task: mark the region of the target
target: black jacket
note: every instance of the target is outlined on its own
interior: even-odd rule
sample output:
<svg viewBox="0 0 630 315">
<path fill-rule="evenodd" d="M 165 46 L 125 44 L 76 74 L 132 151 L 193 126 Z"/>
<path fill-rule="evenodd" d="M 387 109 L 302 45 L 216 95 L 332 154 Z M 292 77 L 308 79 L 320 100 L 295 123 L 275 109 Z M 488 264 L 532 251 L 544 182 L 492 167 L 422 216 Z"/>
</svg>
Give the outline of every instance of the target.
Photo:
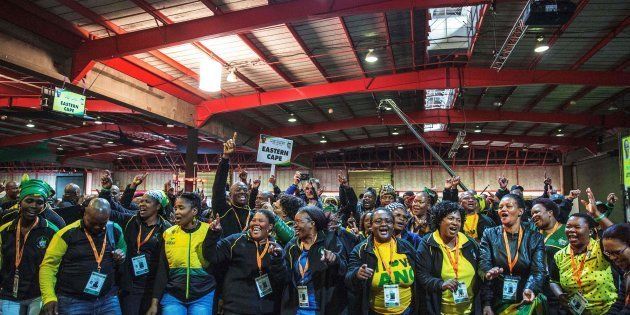
<svg viewBox="0 0 630 315">
<path fill-rule="evenodd" d="M 459 201 L 458 190 L 457 187 L 449 189 L 444 189 L 443 192 L 443 201 L 450 201 L 454 202 L 459 203 Z"/>
<path fill-rule="evenodd" d="M 148 296 L 152 296 L 153 285 L 158 267 L 161 250 L 161 241 L 163 232 L 171 226 L 169 222 L 158 216 L 158 221 L 156 225 L 152 226 L 148 226 L 141 220 L 139 216 L 134 216 L 125 223 L 124 232 L 125 240 L 127 245 L 126 260 L 125 259 L 126 271 L 125 276 L 127 277 L 123 288 L 127 291 L 131 292 L 144 293 Z M 149 273 L 135 277 L 132 265 L 132 258 L 139 255 L 145 255 L 149 269 Z M 142 245 L 138 254 L 138 245 L 137 238 L 140 231 L 140 226 L 142 226 L 141 242 L 143 242 L 150 231 L 155 227 L 154 232 L 147 242 Z"/>
<path fill-rule="evenodd" d="M 224 237 L 237 233 L 242 233 L 248 224 L 247 220 L 250 215 L 251 211 L 248 206 L 244 207 L 233 206 L 227 200 L 225 192 L 225 188 L 229 173 L 229 159 L 225 159 L 221 158 L 218 167 L 212 190 L 212 211 L 219 214 Z"/>
<path fill-rule="evenodd" d="M 133 211 L 128 209 L 124 207 L 118 202 L 112 198 L 110 190 L 102 189 L 99 193 L 99 198 L 103 198 L 109 202 L 111 207 L 110 217 L 110 221 L 114 222 L 121 226 L 125 225 L 133 216 L 137 214 L 137 211 Z"/>
<path fill-rule="evenodd" d="M 139 207 L 133 200 L 136 190 L 136 188 L 132 188 L 131 185 L 127 185 L 125 190 L 121 197 L 120 202 L 121 205 L 126 208 L 130 210 L 136 211 L 139 210 Z"/>
<path fill-rule="evenodd" d="M 30 232 L 23 248 L 23 254 L 19 269 L 19 287 L 17 298 L 12 297 L 15 271 L 16 251 L 16 234 L 18 219 L 12 221 L 5 224 L 0 227 L 0 241 L 2 260 L 0 271 L 0 298 L 6 300 L 27 300 L 41 296 L 39 285 L 39 267 L 44 257 L 46 250 L 58 228 L 42 216 L 39 216 L 39 222 Z"/>
<path fill-rule="evenodd" d="M 61 205 L 53 210 L 62 218 L 64 222 L 71 223 L 78 220 L 82 219 L 84 209 L 82 205 L 71 205 L 66 207 L 62 207 Z"/>
<path fill-rule="evenodd" d="M 496 226 L 495 222 L 489 217 L 483 214 L 479 213 L 479 219 L 477 225 L 477 234 L 480 238 L 482 237 L 485 230 Z M 462 230 L 463 228 L 463 223 L 462 225 Z"/>
<path fill-rule="evenodd" d="M 513 276 L 520 276 L 520 279 L 516 297 L 520 300 L 524 289 L 530 289 L 536 294 L 541 293 L 547 272 L 546 271 L 546 266 L 544 240 L 542 235 L 525 225 L 521 225 L 523 232 L 522 243 L 520 248 L 518 249 L 519 257 L 518 261 L 514 267 Z M 485 230 L 480 243 L 480 266 L 481 272 L 485 275 L 488 271 L 494 267 L 499 267 L 504 269 L 503 275 L 493 280 L 485 282 L 489 289 L 483 298 L 483 306 L 492 306 L 494 301 L 499 301 L 502 297 L 503 282 L 504 276 L 510 274 L 507 261 L 507 254 L 505 248 L 503 237 L 503 226 L 498 226 Z M 508 238 L 511 244 L 515 244 L 511 248 L 513 257 L 515 254 L 514 249 L 517 243 L 518 233 L 512 234 L 508 233 Z"/>
<path fill-rule="evenodd" d="M 343 284 L 343 278 L 346 272 L 347 265 L 343 247 L 332 233 L 319 231 L 317 240 L 311 247 L 308 254 L 309 269 L 312 274 L 312 283 L 315 289 L 314 293 L 319 309 L 318 313 L 323 315 L 327 314 L 336 315 L 341 313 L 347 303 L 343 298 L 342 292 L 346 290 Z M 298 260 L 302 252 L 299 246 L 299 241 L 296 236 L 285 247 L 285 257 L 288 269 L 291 276 L 287 286 L 283 293 L 281 307 L 281 314 L 291 315 L 295 314 L 298 309 L 297 283 L 294 276 Z M 321 261 L 321 252 L 325 249 L 335 253 L 337 258 L 334 264 L 328 265 Z"/>
<path fill-rule="evenodd" d="M 359 314 L 369 314 L 370 310 L 369 302 L 370 296 L 370 288 L 372 279 L 360 280 L 355 276 L 359 268 L 365 263 L 369 269 L 377 270 L 378 260 L 374 252 L 374 242 L 372 236 L 355 247 L 350 256 L 348 263 L 348 270 L 345 276 L 345 285 L 355 293 L 357 303 L 362 303 L 355 308 Z M 414 282 L 412 290 L 413 296 L 411 306 L 413 308 L 411 314 L 420 314 L 421 307 L 419 293 L 420 295 L 419 274 L 419 267 L 421 263 L 417 252 L 413 246 L 404 240 L 396 238 L 397 248 L 397 253 L 407 255 L 408 259 L 414 270 Z"/>
<path fill-rule="evenodd" d="M 360 218 L 364 210 L 362 205 L 358 205 L 358 199 L 352 187 L 348 185 L 340 185 L 339 190 L 339 210 L 341 214 L 342 226 L 347 227 L 347 222 L 350 217 L 353 217 L 358 226 L 360 223 Z"/>
<path fill-rule="evenodd" d="M 443 262 L 443 254 L 439 244 L 435 240 L 433 233 L 424 236 L 419 248 L 419 260 L 420 260 L 418 281 L 423 289 L 422 310 L 427 312 L 427 314 L 441 314 L 442 295 L 442 291 L 441 287 L 444 281 L 441 277 Z M 481 299 L 479 295 L 484 293 L 478 290 L 482 285 L 484 277 L 479 268 L 479 261 L 480 253 L 478 243 L 473 239 L 467 236 L 468 240 L 463 246 L 461 250 L 462 255 L 472 264 L 475 269 L 477 276 L 473 290 L 476 294 L 473 298 L 473 314 L 482 314 Z"/>
<path fill-rule="evenodd" d="M 257 289 L 255 279 L 261 275 L 258 269 L 256 258 L 257 253 L 256 244 L 247 233 L 236 233 L 220 240 L 217 232 L 209 232 L 213 234 L 208 248 L 211 265 L 228 265 L 222 285 L 223 309 L 231 313 L 246 314 L 278 314 L 280 310 L 280 302 L 282 295 L 282 291 L 286 285 L 289 273 L 283 256 L 274 256 L 267 253 L 262 260 L 262 274 L 268 275 L 272 288 L 272 293 L 260 299 Z M 260 244 L 258 251 L 262 252 L 265 246 Z"/>
</svg>

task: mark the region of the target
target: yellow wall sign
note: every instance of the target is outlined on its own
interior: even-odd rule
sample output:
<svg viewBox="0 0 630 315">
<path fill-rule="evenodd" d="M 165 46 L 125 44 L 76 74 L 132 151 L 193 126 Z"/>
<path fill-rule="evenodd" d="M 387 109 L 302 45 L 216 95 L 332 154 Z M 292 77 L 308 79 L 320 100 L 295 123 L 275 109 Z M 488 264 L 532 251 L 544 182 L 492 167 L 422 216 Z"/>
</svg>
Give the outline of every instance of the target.
<svg viewBox="0 0 630 315">
<path fill-rule="evenodd" d="M 53 111 L 57 111 L 63 113 L 71 115 L 79 116 L 83 116 L 85 113 L 85 107 L 86 97 L 81 94 L 75 93 L 58 88 L 55 88 L 55 91 L 53 103 Z"/>
</svg>

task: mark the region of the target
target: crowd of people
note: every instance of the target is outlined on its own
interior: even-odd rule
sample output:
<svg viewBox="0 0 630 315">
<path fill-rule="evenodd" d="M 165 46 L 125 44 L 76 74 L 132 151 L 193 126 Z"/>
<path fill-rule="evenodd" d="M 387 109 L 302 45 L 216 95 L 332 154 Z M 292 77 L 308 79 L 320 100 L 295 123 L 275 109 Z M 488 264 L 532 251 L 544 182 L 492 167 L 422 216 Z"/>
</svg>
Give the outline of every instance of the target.
<svg viewBox="0 0 630 315">
<path fill-rule="evenodd" d="M 596 200 L 590 188 L 586 188 L 581 212 L 571 213 L 573 203 L 583 192 L 574 189 L 566 197 L 554 191 L 550 178 L 543 178 L 544 195 L 531 201 L 524 201 L 522 185 L 508 186 L 508 178 L 498 178 L 500 189 L 494 194 L 458 190 L 459 177 L 446 179 L 441 198 L 434 188 L 400 194 L 390 184 L 356 193 L 345 177 L 339 174 L 339 196 L 323 198 L 319 182 L 312 178 L 304 181 L 297 171 L 293 184 L 282 191 L 271 176 L 269 191 L 263 189 L 260 178 L 250 183 L 244 170 L 229 188 L 230 158 L 235 148 L 235 139 L 225 141 L 209 203 L 203 195 L 171 189 L 149 190 L 136 197 L 136 190 L 150 174 L 137 175 L 121 194 L 108 172 L 102 179 L 98 195 L 83 195 L 76 184 L 66 185 L 61 202 L 55 201 L 53 188 L 42 180 L 24 178 L 20 184 L 11 181 L 5 185 L 0 232 L 0 311 L 4 314 L 306 314 L 630 314 L 630 250 L 630 223 L 613 223 L 609 218 L 618 199 L 611 193 L 604 203 Z"/>
</svg>

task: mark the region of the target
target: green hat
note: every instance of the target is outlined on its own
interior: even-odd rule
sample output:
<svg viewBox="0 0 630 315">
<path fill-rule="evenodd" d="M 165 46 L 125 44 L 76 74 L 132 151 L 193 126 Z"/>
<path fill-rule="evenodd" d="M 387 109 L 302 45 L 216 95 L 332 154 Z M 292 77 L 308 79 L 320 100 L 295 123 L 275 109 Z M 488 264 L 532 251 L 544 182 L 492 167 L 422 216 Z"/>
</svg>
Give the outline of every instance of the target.
<svg viewBox="0 0 630 315">
<path fill-rule="evenodd" d="M 20 186 L 19 201 L 23 200 L 27 196 L 32 195 L 37 196 L 41 196 L 45 198 L 51 197 L 54 191 L 52 187 L 47 183 L 41 180 L 37 179 L 27 179 L 21 182 Z"/>
<path fill-rule="evenodd" d="M 162 207 L 163 208 L 167 207 L 169 203 L 169 200 L 166 194 L 161 190 L 150 190 L 146 192 L 146 194 L 156 200 Z"/>
</svg>

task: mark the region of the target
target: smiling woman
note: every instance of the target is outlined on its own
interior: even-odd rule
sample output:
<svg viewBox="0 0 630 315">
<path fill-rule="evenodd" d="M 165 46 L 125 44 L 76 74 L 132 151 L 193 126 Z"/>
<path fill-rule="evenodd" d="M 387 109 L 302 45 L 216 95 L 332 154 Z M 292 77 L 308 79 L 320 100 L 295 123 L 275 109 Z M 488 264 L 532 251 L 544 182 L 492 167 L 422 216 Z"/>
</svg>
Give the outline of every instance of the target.
<svg viewBox="0 0 630 315">
<path fill-rule="evenodd" d="M 394 223 L 395 219 L 391 211 L 384 208 L 377 208 L 372 215 L 371 226 L 371 237 L 356 246 L 350 255 L 348 271 L 345 277 L 345 282 L 347 286 L 355 290 L 357 304 L 355 308 L 359 310 L 361 314 L 375 313 L 382 314 L 416 314 L 420 309 L 420 299 L 418 295 L 418 273 L 419 263 L 416 251 L 407 241 L 394 237 Z"/>
<path fill-rule="evenodd" d="M 525 203 L 519 195 L 507 194 L 500 201 L 498 212 L 501 222 L 501 226 L 486 229 L 481 239 L 480 252 L 480 269 L 485 275 L 485 284 L 488 290 L 483 302 L 483 314 L 511 314 L 520 310 L 528 311 L 533 308 L 544 307 L 544 298 L 537 296 L 542 292 L 546 270 L 544 259 L 544 241 L 542 235 L 527 226 L 521 224 L 521 217 L 524 211 Z"/>
</svg>

